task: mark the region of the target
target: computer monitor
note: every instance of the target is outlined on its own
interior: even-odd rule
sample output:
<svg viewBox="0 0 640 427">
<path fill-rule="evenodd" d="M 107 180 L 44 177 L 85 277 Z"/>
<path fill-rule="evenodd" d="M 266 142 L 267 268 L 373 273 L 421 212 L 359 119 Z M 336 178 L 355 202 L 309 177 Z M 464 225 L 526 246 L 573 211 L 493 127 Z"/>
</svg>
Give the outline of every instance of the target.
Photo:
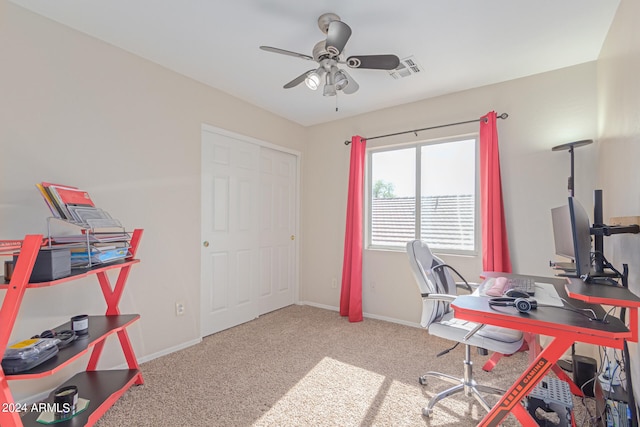
<svg viewBox="0 0 640 427">
<path fill-rule="evenodd" d="M 589 276 L 591 273 L 591 229 L 588 214 L 579 202 L 573 197 L 568 197 L 568 204 L 573 242 L 574 248 L 574 256 L 576 267 L 576 275 L 579 277 Z"/>
<path fill-rule="evenodd" d="M 551 210 L 554 241 L 555 245 L 555 253 L 560 256 L 568 258 L 573 261 L 575 257 L 573 238 L 571 223 L 571 218 L 568 205 L 564 205 Z"/>
</svg>

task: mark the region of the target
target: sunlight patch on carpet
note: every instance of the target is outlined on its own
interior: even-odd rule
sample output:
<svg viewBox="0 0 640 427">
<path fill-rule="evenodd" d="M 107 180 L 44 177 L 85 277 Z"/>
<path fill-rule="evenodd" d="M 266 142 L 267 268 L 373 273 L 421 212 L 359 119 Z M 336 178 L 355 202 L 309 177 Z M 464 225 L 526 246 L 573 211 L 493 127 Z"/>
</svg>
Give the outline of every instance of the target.
<svg viewBox="0 0 640 427">
<path fill-rule="evenodd" d="M 325 357 L 303 378 L 282 397 L 272 408 L 252 425 L 257 426 L 290 426 L 313 425 L 321 421 L 325 425 L 357 426 L 361 424 L 370 410 L 372 405 L 385 378 L 379 374 L 329 358 Z M 311 409 L 304 412 L 299 411 L 301 406 Z"/>
<path fill-rule="evenodd" d="M 433 390 L 428 386 L 420 386 L 417 380 L 415 385 L 393 380 L 385 393 L 384 399 L 379 406 L 375 419 L 375 425 L 381 426 L 388 425 L 415 425 L 416 419 L 416 414 L 421 414 L 422 408 L 426 406 L 429 400 L 435 393 L 430 390 L 439 391 L 449 386 L 439 381 L 433 381 Z M 431 427 L 456 425 L 464 422 L 470 418 L 479 419 L 475 410 L 470 411 L 468 399 L 462 399 L 458 396 L 440 401 L 434 409 L 434 413 L 427 425 Z M 417 388 L 421 392 L 416 392 Z"/>
</svg>

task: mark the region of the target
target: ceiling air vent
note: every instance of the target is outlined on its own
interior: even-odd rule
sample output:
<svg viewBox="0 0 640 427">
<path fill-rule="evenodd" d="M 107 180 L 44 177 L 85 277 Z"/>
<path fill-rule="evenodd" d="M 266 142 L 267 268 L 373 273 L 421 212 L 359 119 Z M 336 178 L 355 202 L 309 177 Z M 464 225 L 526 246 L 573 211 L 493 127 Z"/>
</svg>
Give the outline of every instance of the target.
<svg viewBox="0 0 640 427">
<path fill-rule="evenodd" d="M 400 64 L 396 69 L 388 71 L 391 76 L 395 79 L 405 78 L 418 73 L 422 72 L 423 70 L 416 61 L 414 57 L 412 56 L 400 60 Z"/>
</svg>

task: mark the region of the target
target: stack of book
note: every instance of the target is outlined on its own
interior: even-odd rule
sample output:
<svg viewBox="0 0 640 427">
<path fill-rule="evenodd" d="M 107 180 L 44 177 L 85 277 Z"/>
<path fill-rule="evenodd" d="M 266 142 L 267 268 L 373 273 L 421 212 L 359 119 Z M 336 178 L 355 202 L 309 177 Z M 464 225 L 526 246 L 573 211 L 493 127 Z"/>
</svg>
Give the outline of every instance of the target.
<svg viewBox="0 0 640 427">
<path fill-rule="evenodd" d="M 101 247 L 91 245 L 89 250 L 84 248 L 80 249 L 79 248 L 71 250 L 71 266 L 74 267 L 81 266 L 89 264 L 94 265 L 102 264 L 115 261 L 126 258 L 128 254 L 128 247 L 124 246 L 117 247 L 116 245 Z"/>
<path fill-rule="evenodd" d="M 108 212 L 96 207 L 88 192 L 73 186 L 43 182 L 36 185 L 51 212 L 53 217 L 81 228 L 80 232 L 70 233 L 50 233 L 49 240 L 55 245 L 71 245 L 71 267 L 77 267 L 87 265 L 102 264 L 126 258 L 129 254 L 128 245 L 129 235 L 119 221 L 111 217 Z"/>
<path fill-rule="evenodd" d="M 87 192 L 76 187 L 45 182 L 36 185 L 43 197 L 54 217 L 73 222 L 83 223 L 86 212 L 92 212 L 88 215 L 96 215 L 95 211 L 102 211 L 96 208 L 94 203 Z"/>
</svg>

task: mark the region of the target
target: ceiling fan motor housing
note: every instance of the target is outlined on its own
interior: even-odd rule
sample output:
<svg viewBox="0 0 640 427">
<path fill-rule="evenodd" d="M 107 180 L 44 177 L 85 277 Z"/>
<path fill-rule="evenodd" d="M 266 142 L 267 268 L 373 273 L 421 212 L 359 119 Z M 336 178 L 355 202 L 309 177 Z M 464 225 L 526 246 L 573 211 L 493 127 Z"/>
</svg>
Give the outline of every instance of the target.
<svg viewBox="0 0 640 427">
<path fill-rule="evenodd" d="M 341 21 L 340 17 L 337 14 L 333 13 L 325 13 L 318 18 L 318 25 L 321 31 L 326 34 L 328 33 L 330 23 L 334 21 Z"/>
<path fill-rule="evenodd" d="M 331 56 L 329 52 L 326 49 L 326 44 L 325 40 L 320 40 L 314 47 L 312 53 L 313 58 L 318 62 L 320 62 L 324 59 Z"/>
</svg>

